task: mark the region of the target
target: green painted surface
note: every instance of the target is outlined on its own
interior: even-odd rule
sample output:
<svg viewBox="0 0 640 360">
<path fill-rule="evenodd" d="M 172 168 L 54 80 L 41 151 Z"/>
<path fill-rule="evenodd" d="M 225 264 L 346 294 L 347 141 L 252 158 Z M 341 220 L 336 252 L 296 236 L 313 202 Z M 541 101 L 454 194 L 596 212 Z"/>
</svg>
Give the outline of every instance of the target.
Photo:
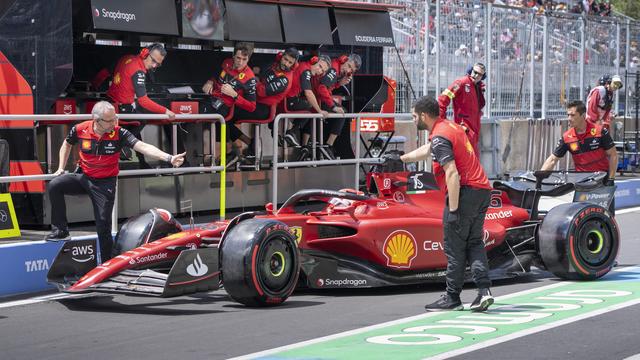
<svg viewBox="0 0 640 360">
<path fill-rule="evenodd" d="M 591 313 L 604 311 L 611 306 L 624 306 L 628 303 L 640 299 L 640 272 L 615 272 L 598 281 L 588 282 L 563 282 L 551 287 L 544 287 L 529 293 L 497 300 L 487 313 L 473 313 L 467 310 L 426 315 L 419 319 L 362 332 L 355 335 L 348 335 L 285 351 L 262 357 L 261 359 L 422 359 L 506 336 L 513 336 L 528 330 Z"/>
</svg>

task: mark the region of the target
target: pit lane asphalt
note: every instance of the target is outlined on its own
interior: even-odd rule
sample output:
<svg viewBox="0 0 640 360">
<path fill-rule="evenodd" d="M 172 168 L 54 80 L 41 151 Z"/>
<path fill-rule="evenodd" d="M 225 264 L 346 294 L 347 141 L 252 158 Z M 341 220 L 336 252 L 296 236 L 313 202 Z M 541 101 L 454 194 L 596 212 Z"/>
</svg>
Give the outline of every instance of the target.
<svg viewBox="0 0 640 360">
<path fill-rule="evenodd" d="M 104 295 L 91 295 L 10 307 L 0 307 L 0 359 L 7 359 L 222 359 L 243 355 L 423 313 L 423 304 L 437 299 L 443 290 L 442 284 L 398 288 L 316 291 L 296 292 L 283 306 L 266 309 L 248 309 L 229 300 L 224 291 L 167 299 Z M 624 359 L 640 353 L 640 333 L 637 321 L 640 316 L 640 304 L 495 345 L 456 357 L 456 359 Z M 618 260 L 620 266 L 638 265 L 640 261 L 640 233 L 638 225 L 640 211 L 617 215 L 622 237 L 621 251 Z M 500 296 L 559 282 L 547 272 L 515 280 L 493 282 L 493 294 Z M 462 295 L 463 302 L 471 302 L 475 294 L 473 287 L 467 287 Z"/>
</svg>

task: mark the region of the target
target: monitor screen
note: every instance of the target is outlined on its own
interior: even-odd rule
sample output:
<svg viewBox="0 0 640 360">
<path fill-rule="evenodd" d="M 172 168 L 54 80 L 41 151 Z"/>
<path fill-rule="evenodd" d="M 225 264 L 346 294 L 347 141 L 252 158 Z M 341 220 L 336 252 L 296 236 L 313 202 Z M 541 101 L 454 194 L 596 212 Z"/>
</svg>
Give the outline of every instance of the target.
<svg viewBox="0 0 640 360">
<path fill-rule="evenodd" d="M 280 17 L 277 4 L 257 3 L 243 1 L 227 0 L 226 5 L 227 15 L 226 24 L 228 28 L 229 40 L 262 42 L 283 43 L 280 22 Z"/>
<path fill-rule="evenodd" d="M 345 9 L 335 9 L 335 16 L 340 45 L 373 46 L 394 46 L 393 30 L 392 32 L 390 17 L 388 12 L 368 11 Z"/>
<path fill-rule="evenodd" d="M 329 14 L 328 8 L 320 7 L 308 7 L 285 5 L 280 6 L 286 43 L 333 45 Z"/>
<path fill-rule="evenodd" d="M 94 28 L 99 29 L 156 34 L 171 35 L 179 35 L 178 28 L 175 0 L 91 0 L 91 8 Z"/>
<path fill-rule="evenodd" d="M 225 7 L 222 0 L 182 0 L 182 37 L 197 38 L 211 40 L 224 40 L 224 17 Z"/>
</svg>

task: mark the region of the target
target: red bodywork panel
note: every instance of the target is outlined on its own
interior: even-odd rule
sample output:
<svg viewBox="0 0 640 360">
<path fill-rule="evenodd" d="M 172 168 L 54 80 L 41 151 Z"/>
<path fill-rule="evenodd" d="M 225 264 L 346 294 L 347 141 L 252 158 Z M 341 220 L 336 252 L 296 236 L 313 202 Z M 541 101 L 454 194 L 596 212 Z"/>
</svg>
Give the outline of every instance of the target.
<svg viewBox="0 0 640 360">
<path fill-rule="evenodd" d="M 287 225 L 296 239 L 301 250 L 316 250 L 356 258 L 400 272 L 413 271 L 420 272 L 445 269 L 447 261 L 444 252 L 442 221 L 444 194 L 438 190 L 429 190 L 421 194 L 406 194 L 406 186 L 398 184 L 406 183 L 407 173 L 371 174 L 371 180 L 378 185 L 378 196 L 365 201 L 342 200 L 334 201 L 330 198 L 322 210 L 304 214 L 296 213 L 291 207 L 281 208 L 276 215 L 268 209 L 268 213 L 257 217 L 275 218 Z M 144 268 L 154 264 L 174 261 L 182 249 L 169 250 L 168 247 L 196 248 L 200 246 L 203 238 L 208 238 L 207 243 L 219 243 L 228 222 L 214 222 L 197 228 L 168 236 L 119 255 L 90 271 L 67 291 L 83 291 L 92 285 L 103 281 L 126 269 Z M 490 207 L 486 216 L 484 238 L 486 248 L 490 249 L 499 245 L 504 241 L 506 229 L 523 223 L 529 216 L 526 210 L 513 206 L 503 192 L 494 190 Z M 335 237 L 320 236 L 323 228 L 340 229 L 344 235 Z"/>
</svg>

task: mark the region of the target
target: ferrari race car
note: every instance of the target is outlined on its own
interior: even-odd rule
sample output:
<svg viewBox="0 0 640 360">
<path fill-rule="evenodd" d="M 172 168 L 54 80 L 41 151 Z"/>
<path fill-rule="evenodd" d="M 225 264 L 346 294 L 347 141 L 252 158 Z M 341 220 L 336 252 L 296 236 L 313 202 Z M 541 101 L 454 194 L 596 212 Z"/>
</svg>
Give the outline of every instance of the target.
<svg viewBox="0 0 640 360">
<path fill-rule="evenodd" d="M 442 218 L 445 199 L 430 173 L 376 172 L 368 174 L 366 193 L 357 191 L 303 190 L 293 194 L 277 211 L 268 203 L 265 212 L 244 213 L 229 221 L 218 221 L 188 228 L 182 227 L 168 211 L 156 209 L 128 220 L 117 234 L 113 258 L 97 265 L 95 240 L 70 241 L 64 244 L 50 268 L 47 280 L 65 292 L 74 293 L 90 291 L 124 293 L 168 297 L 217 289 L 221 284 L 232 299 L 248 306 L 267 306 L 283 303 L 297 287 L 322 288 L 347 288 L 374 287 L 444 281 L 447 260 L 444 252 Z M 493 278 L 512 277 L 530 271 L 532 265 L 549 271 L 561 278 L 575 280 L 594 280 L 611 271 L 619 248 L 619 229 L 607 207 L 613 198 L 614 187 L 603 186 L 604 173 L 575 173 L 527 172 L 514 175 L 507 181 L 495 181 L 484 227 L 483 237 Z M 557 197 L 575 192 L 573 202 L 562 203 L 546 211 L 538 209 L 541 197 Z"/>
</svg>

